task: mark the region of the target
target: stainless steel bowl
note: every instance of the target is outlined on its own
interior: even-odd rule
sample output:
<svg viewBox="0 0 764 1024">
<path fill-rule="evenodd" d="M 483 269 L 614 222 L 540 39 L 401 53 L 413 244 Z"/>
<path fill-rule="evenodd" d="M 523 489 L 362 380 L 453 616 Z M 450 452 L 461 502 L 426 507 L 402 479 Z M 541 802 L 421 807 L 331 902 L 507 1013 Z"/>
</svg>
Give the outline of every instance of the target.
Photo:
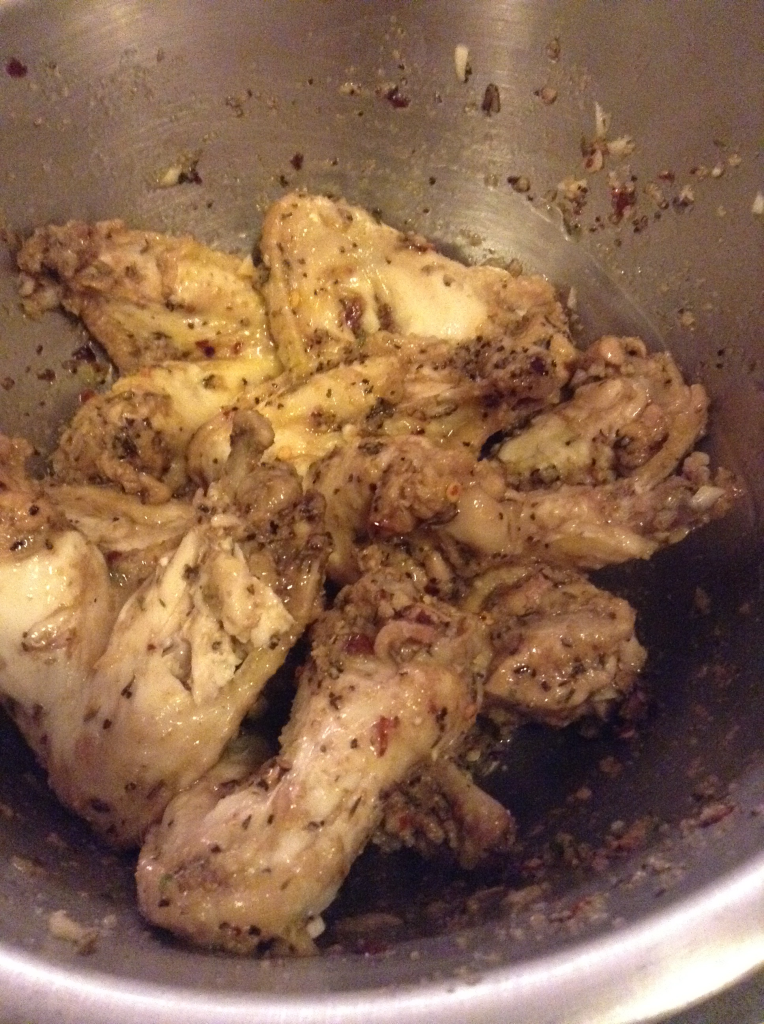
<svg viewBox="0 0 764 1024">
<path fill-rule="evenodd" d="M 191 0 L 0 0 L 0 205 L 11 232 L 53 220 L 122 216 L 133 224 L 192 233 L 223 246 L 246 249 L 256 240 L 264 206 L 290 186 L 335 193 L 379 210 L 393 224 L 415 228 L 468 259 L 515 257 L 575 293 L 584 339 L 604 330 L 636 333 L 673 351 L 689 376 L 703 379 L 714 401 L 710 451 L 747 480 L 749 498 L 731 517 L 652 561 L 606 577 L 636 604 L 650 660 L 651 710 L 637 738 L 525 734 L 512 745 L 491 784 L 519 813 L 526 862 L 584 842 L 609 853 L 597 872 L 564 864 L 544 901 L 503 900 L 510 878 L 455 879 L 415 871 L 403 860 L 386 869 L 366 858 L 351 877 L 338 914 L 369 906 L 421 908 L 408 933 L 383 950 L 289 962 L 242 960 L 185 949 L 142 925 L 134 906 L 130 861 L 109 854 L 57 805 L 11 726 L 0 732 L 0 1000 L 3 1022 L 163 1022 L 406 1021 L 623 1024 L 656 1019 L 733 983 L 764 964 L 764 681 L 762 517 L 764 498 L 764 350 L 762 346 L 762 218 L 752 212 L 761 172 L 761 5 L 754 0 L 715 5 L 682 0 L 639 0 L 618 4 L 497 0 L 356 3 L 348 0 L 195 3 Z M 26 321 L 17 308 L 10 256 L 0 264 L 0 429 L 25 433 L 45 451 L 87 381 L 69 358 L 83 335 L 61 316 Z M 580 138 L 594 136 L 596 103 L 612 117 L 610 137 L 632 136 L 635 152 L 609 167 L 629 166 L 638 201 L 633 217 L 620 222 L 606 171 L 584 172 Z M 94 952 L 84 957 L 46 932 L 48 913 L 61 908 L 100 931 Z M 560 215 L 558 182 L 587 177 L 588 201 L 580 217 Z M 200 181 L 159 189 L 161 173 L 181 160 L 194 161 Z M 453 67 L 455 45 L 467 45 L 473 74 L 461 83 Z M 489 83 L 499 87 L 500 111 L 481 109 Z M 443 891 L 452 902 L 445 919 L 431 911 Z M 593 791 L 589 802 L 574 799 L 583 786 Z M 387 887 L 371 883 L 384 870 Z"/>
</svg>

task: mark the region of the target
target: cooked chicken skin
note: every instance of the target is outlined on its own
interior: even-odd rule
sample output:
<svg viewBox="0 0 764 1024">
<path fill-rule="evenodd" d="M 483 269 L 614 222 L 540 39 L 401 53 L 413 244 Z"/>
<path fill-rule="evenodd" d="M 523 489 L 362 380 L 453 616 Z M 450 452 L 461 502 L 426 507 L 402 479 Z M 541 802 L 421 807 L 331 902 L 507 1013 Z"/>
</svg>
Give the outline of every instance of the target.
<svg viewBox="0 0 764 1024">
<path fill-rule="evenodd" d="M 457 443 L 478 454 L 487 440 L 495 433 L 518 427 L 534 414 L 559 402 L 562 388 L 568 383 L 575 361 L 576 352 L 565 336 L 559 335 L 548 345 L 531 343 L 517 349 L 514 339 L 504 337 L 478 338 L 456 346 L 447 342 L 380 332 L 368 339 L 364 347 L 371 356 L 377 353 L 396 354 L 400 364 L 398 375 L 399 395 L 388 402 L 389 408 L 377 411 L 377 423 L 368 424 L 367 432 L 381 432 L 394 436 L 408 433 L 423 434 L 433 440 Z"/>
<path fill-rule="evenodd" d="M 128 373 L 162 361 L 178 359 L 204 362 L 213 357 L 272 361 L 273 355 L 258 274 L 251 259 L 212 250 L 190 237 L 176 237 L 126 228 L 121 220 L 87 223 L 76 221 L 38 228 L 23 245 L 16 259 L 22 273 L 21 294 L 28 310 L 33 313 L 59 305 L 80 317 L 93 336 L 102 344 L 119 370 Z"/>
<path fill-rule="evenodd" d="M 51 781 L 59 795 L 115 844 L 134 845 L 174 794 L 189 785 L 216 762 L 222 750 L 306 626 L 319 611 L 326 553 L 320 502 L 303 492 L 287 466 L 259 469 L 250 462 L 249 440 L 246 423 L 234 442 L 229 471 L 196 502 L 201 521 L 186 534 L 177 549 L 123 606 L 105 651 L 83 689 L 82 720 L 63 757 L 50 765 Z"/>
<path fill-rule="evenodd" d="M 494 267 L 466 267 L 439 254 L 422 237 L 405 235 L 378 221 L 363 209 L 322 197 L 292 193 L 273 204 L 266 215 L 261 242 L 262 259 L 270 274 L 263 288 L 271 331 L 284 366 L 299 374 L 310 373 L 356 357 L 364 352 L 364 339 L 379 331 L 437 339 L 457 344 L 478 338 L 504 338 L 517 352 L 535 345 L 547 349 L 570 346 L 564 315 L 550 285 L 541 277 L 514 278 L 507 272 Z"/>
<path fill-rule="evenodd" d="M 267 682 L 319 608 L 326 550 L 320 500 L 304 494 L 293 471 L 284 466 L 258 468 L 263 446 L 272 437 L 266 422 L 255 414 L 243 415 L 236 425 L 227 472 L 197 500 L 193 523 L 177 545 L 124 603 L 114 623 L 115 590 L 99 548 L 62 521 L 66 506 L 93 537 L 111 546 L 115 516 L 105 493 L 86 515 L 86 490 L 49 492 L 60 499 L 57 531 L 20 570 L 12 559 L 0 574 L 8 587 L 25 586 L 36 618 L 7 615 L 2 686 L 23 729 L 29 716 L 36 731 L 30 737 L 48 771 L 50 783 L 60 798 L 116 845 L 134 846 L 171 797 L 212 766 Z M 42 700 L 34 670 L 36 653 L 69 650 L 65 689 L 47 689 Z M 140 530 L 124 518 L 117 537 L 138 543 Z M 178 529 L 181 512 L 177 504 L 165 509 L 165 528 Z M 163 528 L 154 513 L 153 529 L 142 533 L 152 545 Z M 137 512 L 123 496 L 116 503 L 121 512 Z M 29 503 L 28 493 L 12 495 L 21 510 Z M 107 512 L 100 527 L 94 521 Z"/>
<path fill-rule="evenodd" d="M 299 629 L 275 593 L 248 568 L 242 549 L 212 527 L 196 527 L 187 533 L 174 555 L 126 602 L 113 629 L 107 647 L 84 685 L 80 702 L 81 718 L 72 722 L 73 735 L 56 744 L 48 765 L 51 783 L 59 796 L 116 845 L 134 846 L 171 797 L 214 764 L 269 677 L 282 662 Z"/>
<path fill-rule="evenodd" d="M 203 364 L 177 361 L 158 364 L 120 378 L 108 392 L 92 396 L 77 412 L 63 433 L 59 445 L 52 458 L 52 468 L 56 480 L 67 483 L 112 483 L 147 502 L 163 503 L 189 483 L 186 461 L 188 445 L 195 432 L 219 411 L 233 406 L 247 387 L 260 382 L 278 371 L 278 362 L 264 357 L 257 360 L 212 359 Z"/>
<path fill-rule="evenodd" d="M 374 417 L 380 405 L 390 406 L 401 392 L 401 365 L 394 356 L 379 356 L 336 367 L 302 381 L 287 373 L 246 391 L 235 406 L 207 422 L 193 438 L 188 454 L 189 473 L 198 483 L 214 478 L 230 447 L 230 423 L 236 409 L 254 409 L 268 421 L 274 433 L 274 439 L 264 456 L 267 461 L 277 460 L 291 464 L 303 476 L 311 464 L 343 444 L 347 434 L 362 431 Z"/>
<path fill-rule="evenodd" d="M 439 446 L 418 435 L 394 439 L 370 438 L 352 441 L 312 467 L 306 480 L 325 498 L 327 527 L 333 539 L 333 550 L 329 562 L 329 571 L 332 578 L 340 582 L 350 582 L 358 576 L 360 547 L 369 540 L 408 534 L 422 524 L 435 525 L 446 522 L 457 515 L 459 498 L 465 481 L 470 481 L 476 462 L 467 450 L 457 446 Z"/>
<path fill-rule="evenodd" d="M 107 645 L 117 608 L 110 592 L 108 567 L 97 548 L 69 525 L 59 511 L 41 494 L 39 486 L 25 477 L 24 463 L 31 450 L 29 444 L 0 436 L 0 606 L 3 612 L 0 622 L 0 692 L 2 700 L 42 763 L 48 763 L 51 733 L 57 711 L 75 698 L 82 681 Z"/>
<path fill-rule="evenodd" d="M 116 847 L 144 843 L 137 870 L 139 904 L 148 920 L 200 945 L 234 951 L 313 952 L 325 910 L 366 842 L 452 858 L 465 869 L 506 856 L 516 838 L 512 814 L 481 790 L 464 767 L 487 735 L 505 737 L 528 720 L 561 729 L 582 718 L 606 719 L 634 688 L 645 661 L 629 603 L 595 587 L 581 572 L 650 555 L 729 510 L 741 486 L 692 447 L 707 429 L 708 397 L 701 385 L 687 385 L 669 354 L 649 354 L 639 339 L 606 336 L 579 352 L 553 288 L 543 279 L 459 264 L 341 200 L 290 193 L 267 211 L 261 242 L 262 262 L 216 252 L 193 240 L 128 229 L 120 221 L 40 227 L 19 251 L 20 294 L 31 315 L 58 305 L 80 317 L 124 374 L 109 391 L 85 402 L 61 437 L 49 480 L 31 481 L 24 469 L 30 446 L 0 437 L 0 699 L 30 742 L 59 797 Z M 296 696 L 278 744 L 248 731 L 264 687 L 309 625 L 309 651 L 295 674 Z"/>
<path fill-rule="evenodd" d="M 696 451 L 684 461 L 677 471 L 652 488 L 643 488 L 638 480 L 627 478 L 598 487 L 572 485 L 553 490 L 523 492 L 506 489 L 502 501 L 494 501 L 477 482 L 470 482 L 460 497 L 457 514 L 440 532 L 482 556 L 508 556 L 524 560 L 535 558 L 556 565 L 592 570 L 638 558 L 647 559 L 662 547 L 682 541 L 691 531 L 727 513 L 740 494 L 739 484 L 723 470 L 712 478 L 707 455 Z"/>
<path fill-rule="evenodd" d="M 112 581 L 122 587 L 126 596 L 153 573 L 160 558 L 173 552 L 197 517 L 191 503 L 174 501 L 150 505 L 115 489 L 92 485 L 59 485 L 45 482 L 42 488 L 44 495 L 66 520 L 98 548 L 105 557 Z"/>
<path fill-rule="evenodd" d="M 704 433 L 707 419 L 708 398 L 702 385 L 686 385 L 670 353 L 648 354 L 640 339 L 603 337 L 581 355 L 579 372 L 573 377 L 574 397 L 537 417 L 520 432 L 502 444 L 497 457 L 503 463 L 509 485 L 522 490 L 558 484 L 599 485 L 627 476 L 644 487 L 652 487 L 668 476 Z"/>
<path fill-rule="evenodd" d="M 314 463 L 355 436 L 424 434 L 436 441 L 448 439 L 477 453 L 490 435 L 558 401 L 562 387 L 569 379 L 572 360 L 541 349 L 518 353 L 508 351 L 503 341 L 468 343 L 456 349 L 441 342 L 406 338 L 381 332 L 369 341 L 365 357 L 315 373 L 301 381 L 289 372 L 246 390 L 236 405 L 256 408 L 272 425 L 276 439 L 265 457 L 290 462 L 303 476 Z"/>
<path fill-rule="evenodd" d="M 377 538 L 401 536 L 427 528 L 427 533 L 455 565 L 464 565 L 460 550 L 485 558 L 539 559 L 556 565 L 592 569 L 636 558 L 649 558 L 659 547 L 679 541 L 693 529 L 726 512 L 738 493 L 736 483 L 723 474 L 712 480 L 706 455 L 695 453 L 686 459 L 680 470 L 652 488 L 643 488 L 638 480 L 627 478 L 603 486 L 567 485 L 547 490 L 518 491 L 504 486 L 502 464 L 495 460 L 476 461 L 463 447 L 431 444 L 425 437 L 371 438 L 351 442 L 311 468 L 308 479 L 327 501 L 327 526 L 335 543 L 329 568 L 333 578 L 346 583 L 358 574 L 358 545 Z"/>
<path fill-rule="evenodd" d="M 258 771 L 225 789 L 204 779 L 169 805 L 161 824 L 150 832 L 136 871 L 140 906 L 148 919 L 198 943 L 245 952 L 277 938 L 295 952 L 310 952 L 318 916 L 332 899 L 353 862 L 382 818 L 382 795 L 420 765 L 431 763 L 451 750 L 474 721 L 487 651 L 479 620 L 423 596 L 406 580 L 367 576 L 342 594 L 313 630 L 311 659 L 301 673 L 291 718 L 281 737 L 281 752 Z"/>
<path fill-rule="evenodd" d="M 361 435 L 423 433 L 435 440 L 458 442 L 477 453 L 491 434 L 515 425 L 557 401 L 570 373 L 572 358 L 539 348 L 521 352 L 508 351 L 504 341 L 478 341 L 455 349 L 447 344 L 379 333 L 369 345 L 369 355 L 300 380 L 288 372 L 263 381 L 256 374 L 274 375 L 276 363 L 215 359 L 206 364 L 167 362 L 119 379 L 109 392 L 89 398 L 64 432 L 51 463 L 57 480 L 72 483 L 111 482 L 149 502 L 160 503 L 196 483 L 211 479 L 227 458 L 231 417 L 237 408 L 254 408 L 270 421 L 276 436 L 265 457 L 289 462 L 304 476 L 311 464 L 343 444 L 349 432 Z"/>
<path fill-rule="evenodd" d="M 634 686 L 647 654 L 634 635 L 635 613 L 626 601 L 595 587 L 579 573 L 537 565 L 498 568 L 476 579 L 462 604 L 465 609 L 487 615 L 494 656 L 485 687 L 483 713 L 497 720 L 504 729 L 527 719 L 561 727 L 587 715 L 602 718 Z"/>
</svg>

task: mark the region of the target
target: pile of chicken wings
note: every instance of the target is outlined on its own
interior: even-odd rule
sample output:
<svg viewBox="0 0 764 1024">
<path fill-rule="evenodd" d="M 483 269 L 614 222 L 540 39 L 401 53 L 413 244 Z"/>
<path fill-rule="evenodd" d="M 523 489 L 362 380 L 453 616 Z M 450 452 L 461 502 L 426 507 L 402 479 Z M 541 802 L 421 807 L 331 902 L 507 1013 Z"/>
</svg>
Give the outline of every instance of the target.
<svg viewBox="0 0 764 1024">
<path fill-rule="evenodd" d="M 268 209 L 255 258 L 217 252 L 192 239 L 130 229 L 119 221 L 44 226 L 18 252 L 21 299 L 31 316 L 58 307 L 79 318 L 121 374 L 110 390 L 87 397 L 63 432 L 44 479 L 27 474 L 28 443 L 0 436 L 0 694 L 62 800 L 115 847 L 138 847 L 138 906 L 149 921 L 197 944 L 235 951 L 312 952 L 324 926 L 321 916 L 367 842 L 449 853 L 466 869 L 510 850 L 516 829 L 510 812 L 478 787 L 459 755 L 485 721 L 503 738 L 527 720 L 562 728 L 587 716 L 604 720 L 635 686 L 646 657 L 629 603 L 593 585 L 586 570 L 646 557 L 730 509 L 740 488 L 694 447 L 706 429 L 708 402 L 703 386 L 686 384 L 669 353 L 648 353 L 639 338 L 605 336 L 579 349 L 554 290 L 544 278 L 448 260 L 423 238 L 399 232 L 345 201 L 289 193 Z M 300 639 L 305 654 L 293 675 L 291 715 L 278 738 L 257 727 L 268 686 Z"/>
</svg>

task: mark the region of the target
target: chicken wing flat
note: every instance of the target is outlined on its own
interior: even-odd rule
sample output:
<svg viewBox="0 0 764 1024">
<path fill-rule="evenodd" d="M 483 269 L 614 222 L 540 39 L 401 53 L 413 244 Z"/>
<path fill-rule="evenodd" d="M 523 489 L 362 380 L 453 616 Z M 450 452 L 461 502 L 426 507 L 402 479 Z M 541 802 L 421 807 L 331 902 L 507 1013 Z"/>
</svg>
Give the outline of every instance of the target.
<svg viewBox="0 0 764 1024">
<path fill-rule="evenodd" d="M 261 250 L 268 277 L 263 287 L 271 330 L 284 366 L 303 375 L 361 355 L 366 337 L 380 331 L 449 341 L 454 345 L 475 339 L 503 337 L 515 351 L 532 346 L 548 349 L 569 344 L 565 317 L 549 283 L 541 277 L 514 277 L 497 267 L 468 267 L 441 255 L 423 238 L 402 233 L 380 222 L 362 208 L 322 197 L 294 193 L 283 197 L 269 208 L 263 227 Z"/>
<path fill-rule="evenodd" d="M 246 390 L 232 409 L 225 411 L 204 425 L 192 440 L 188 454 L 189 471 L 193 479 L 201 481 L 212 479 L 229 449 L 231 418 L 237 408 L 253 409 L 267 420 L 275 436 L 264 457 L 268 461 L 277 460 L 292 465 L 302 477 L 312 464 L 342 445 L 349 434 L 366 433 L 378 419 L 380 408 L 387 409 L 401 392 L 401 363 L 396 357 L 382 355 L 335 367 L 303 380 L 296 380 L 290 372 Z"/>
<path fill-rule="evenodd" d="M 128 374 L 161 361 L 182 359 L 203 362 L 215 356 L 272 360 L 272 344 L 267 327 L 265 311 L 259 288 L 260 275 L 249 258 L 214 251 L 190 237 L 176 237 L 126 228 L 122 221 L 114 220 L 89 224 L 78 221 L 38 228 L 24 244 L 16 257 L 21 276 L 21 294 L 27 310 L 33 314 L 58 305 L 79 317 L 105 349 L 119 370 Z"/>
<path fill-rule="evenodd" d="M 3 703 L 21 729 L 42 764 L 48 764 L 56 711 L 74 701 L 82 683 L 107 645 L 117 608 L 112 598 L 107 564 L 97 547 L 69 525 L 59 509 L 46 499 L 37 483 L 28 479 L 23 466 L 32 448 L 24 441 L 0 437 L 0 608 L 0 692 Z"/>
<path fill-rule="evenodd" d="M 517 489 L 526 490 L 558 484 L 601 485 L 627 476 L 647 489 L 666 478 L 706 431 L 708 398 L 701 384 L 687 385 L 669 352 L 648 355 L 640 339 L 603 337 L 582 354 L 572 382 L 573 397 L 540 415 L 500 446 L 497 457 L 504 465 L 508 484 Z"/>
<path fill-rule="evenodd" d="M 312 467 L 308 479 L 327 501 L 327 526 L 335 543 L 329 566 L 332 577 L 345 582 L 358 575 L 358 545 L 382 537 L 394 537 L 427 530 L 427 534 L 454 564 L 463 566 L 470 556 L 486 559 L 541 560 L 555 565 L 592 569 L 652 555 L 661 547 L 682 540 L 690 531 L 727 512 L 740 491 L 734 479 L 722 472 L 712 478 L 706 455 L 695 451 L 675 472 L 653 487 L 641 487 L 639 480 L 625 478 L 602 486 L 566 485 L 550 489 L 520 491 L 505 486 L 502 464 L 497 460 L 476 461 L 464 447 L 433 443 L 423 436 L 372 438 L 353 441 Z"/>
<path fill-rule="evenodd" d="M 258 360 L 212 359 L 204 363 L 176 361 L 158 364 L 120 378 L 108 392 L 92 396 L 82 405 L 64 431 L 51 461 L 53 474 L 57 481 L 68 483 L 110 483 L 151 503 L 162 503 L 187 487 L 189 480 L 186 462 L 188 445 L 196 431 L 222 409 L 233 407 L 247 387 L 275 373 L 278 366 L 274 359 L 265 356 Z"/>
<path fill-rule="evenodd" d="M 139 903 L 148 919 L 200 944 L 246 952 L 278 940 L 293 952 L 309 952 L 321 927 L 318 919 L 381 819 L 383 793 L 406 779 L 418 765 L 432 763 L 452 749 L 473 722 L 479 705 L 479 686 L 488 653 L 480 621 L 419 593 L 407 580 L 368 576 L 343 592 L 313 630 L 311 657 L 301 673 L 290 720 L 282 735 L 280 753 L 254 773 L 221 788 L 216 775 L 175 798 L 142 849 L 137 871 Z"/>
<path fill-rule="evenodd" d="M 271 437 L 266 423 L 250 413 L 236 428 L 227 472 L 197 501 L 189 529 L 131 595 L 110 585 L 108 568 L 97 545 L 63 521 L 53 520 L 57 533 L 37 554 L 9 561 L 0 572 L 3 587 L 22 585 L 30 589 L 26 610 L 35 620 L 7 617 L 2 687 L 22 728 L 32 718 L 32 739 L 58 796 L 116 845 L 134 846 L 171 797 L 212 766 L 267 682 L 320 607 L 326 550 L 320 499 L 304 494 L 294 471 L 285 466 L 257 468 L 262 440 Z M 86 491 L 60 495 L 60 509 L 70 508 L 88 532 L 110 547 L 114 507 L 102 500 L 86 513 Z M 35 659 L 58 649 L 84 652 L 70 668 L 71 658 L 52 659 L 53 672 L 62 659 L 63 684 L 38 692 L 44 681 L 34 675 Z M 181 524 L 175 504 L 164 517 L 172 532 Z M 30 503 L 28 493 L 14 495 L 16 509 Z M 62 593 L 45 582 L 50 575 L 61 580 Z M 114 622 L 114 592 L 124 602 Z M 32 542 L 18 543 L 17 550 L 39 550 Z M 99 530 L 94 521 L 106 511 L 108 519 Z M 155 519 L 149 542 L 156 543 L 158 524 Z M 40 528 L 47 528 L 48 517 L 40 516 Z"/>
<path fill-rule="evenodd" d="M 242 360 L 215 359 L 205 364 L 169 361 L 119 379 L 109 392 L 91 397 L 75 415 L 51 460 L 57 480 L 73 483 L 109 482 L 152 503 L 165 501 L 196 483 L 211 479 L 228 456 L 231 417 L 238 408 L 253 408 L 269 420 L 276 436 L 265 457 L 291 463 L 302 477 L 313 463 L 342 445 L 350 435 L 423 433 L 434 440 L 456 441 L 477 454 L 490 435 L 515 426 L 558 401 L 574 360 L 542 350 L 506 354 L 504 341 L 470 343 L 459 347 L 379 333 L 368 346 L 368 355 L 302 379 L 289 372 L 261 381 L 251 376 L 253 367 Z M 268 365 L 263 359 L 253 369 L 264 373 Z"/>
<path fill-rule="evenodd" d="M 364 348 L 369 354 L 394 353 L 398 359 L 399 393 L 394 401 L 377 411 L 377 423 L 372 423 L 370 432 L 398 435 L 408 433 L 425 435 L 435 441 L 457 442 L 477 454 L 492 435 L 518 428 L 533 415 L 558 403 L 576 362 L 576 351 L 562 335 L 549 347 L 533 344 L 516 348 L 513 340 L 505 337 L 478 338 L 456 346 L 442 341 L 379 332 L 367 340 Z"/>
<path fill-rule="evenodd" d="M 741 493 L 737 480 L 721 469 L 712 477 L 708 456 L 696 451 L 685 459 L 678 470 L 653 488 L 641 488 L 638 481 L 625 479 L 599 487 L 572 485 L 553 490 L 522 492 L 506 489 L 502 500 L 495 503 L 479 484 L 471 481 L 460 498 L 457 514 L 440 532 L 478 555 L 493 557 L 534 558 L 559 566 L 596 569 L 636 559 L 648 559 L 663 547 L 680 542 L 691 532 L 728 512 Z"/>
</svg>

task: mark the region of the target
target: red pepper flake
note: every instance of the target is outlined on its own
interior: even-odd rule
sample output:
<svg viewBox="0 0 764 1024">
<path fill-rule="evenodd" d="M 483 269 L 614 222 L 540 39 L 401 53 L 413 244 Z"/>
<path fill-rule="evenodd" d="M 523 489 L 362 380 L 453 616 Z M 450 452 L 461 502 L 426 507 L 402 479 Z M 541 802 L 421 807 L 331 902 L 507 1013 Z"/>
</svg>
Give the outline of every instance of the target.
<svg viewBox="0 0 764 1024">
<path fill-rule="evenodd" d="M 387 751 L 391 734 L 401 724 L 398 715 L 391 719 L 385 716 L 381 716 L 372 728 L 371 745 L 378 757 L 382 757 Z"/>
<path fill-rule="evenodd" d="M 345 651 L 351 655 L 365 655 L 373 653 L 374 647 L 372 639 L 365 634 L 358 633 L 356 634 L 351 634 L 345 639 L 344 646 Z"/>
<path fill-rule="evenodd" d="M 628 215 L 636 204 L 636 189 L 632 183 L 612 185 L 610 190 L 611 204 L 613 211 L 612 218 L 615 223 L 620 223 L 623 218 Z"/>
<path fill-rule="evenodd" d="M 78 400 L 79 404 L 83 405 L 95 397 L 96 393 L 93 389 L 85 389 L 79 393 Z"/>
<path fill-rule="evenodd" d="M 13 57 L 7 62 L 5 70 L 8 75 L 13 78 L 22 78 L 26 76 L 28 72 L 28 67 L 17 58 Z"/>
<path fill-rule="evenodd" d="M 410 99 L 402 93 L 397 85 L 394 85 L 385 92 L 385 97 L 390 104 L 396 109 L 402 109 L 407 108 L 410 104 Z"/>
<path fill-rule="evenodd" d="M 498 87 L 495 83 L 489 83 L 486 87 L 481 105 L 481 110 L 489 117 L 499 113 L 501 109 L 500 95 Z"/>
<path fill-rule="evenodd" d="M 213 358 L 215 355 L 215 347 L 208 341 L 196 341 L 196 346 L 206 358 Z"/>
<path fill-rule="evenodd" d="M 304 156 L 301 152 L 297 152 L 291 157 L 290 163 L 294 170 L 298 171 L 302 168 L 304 161 Z"/>
</svg>

